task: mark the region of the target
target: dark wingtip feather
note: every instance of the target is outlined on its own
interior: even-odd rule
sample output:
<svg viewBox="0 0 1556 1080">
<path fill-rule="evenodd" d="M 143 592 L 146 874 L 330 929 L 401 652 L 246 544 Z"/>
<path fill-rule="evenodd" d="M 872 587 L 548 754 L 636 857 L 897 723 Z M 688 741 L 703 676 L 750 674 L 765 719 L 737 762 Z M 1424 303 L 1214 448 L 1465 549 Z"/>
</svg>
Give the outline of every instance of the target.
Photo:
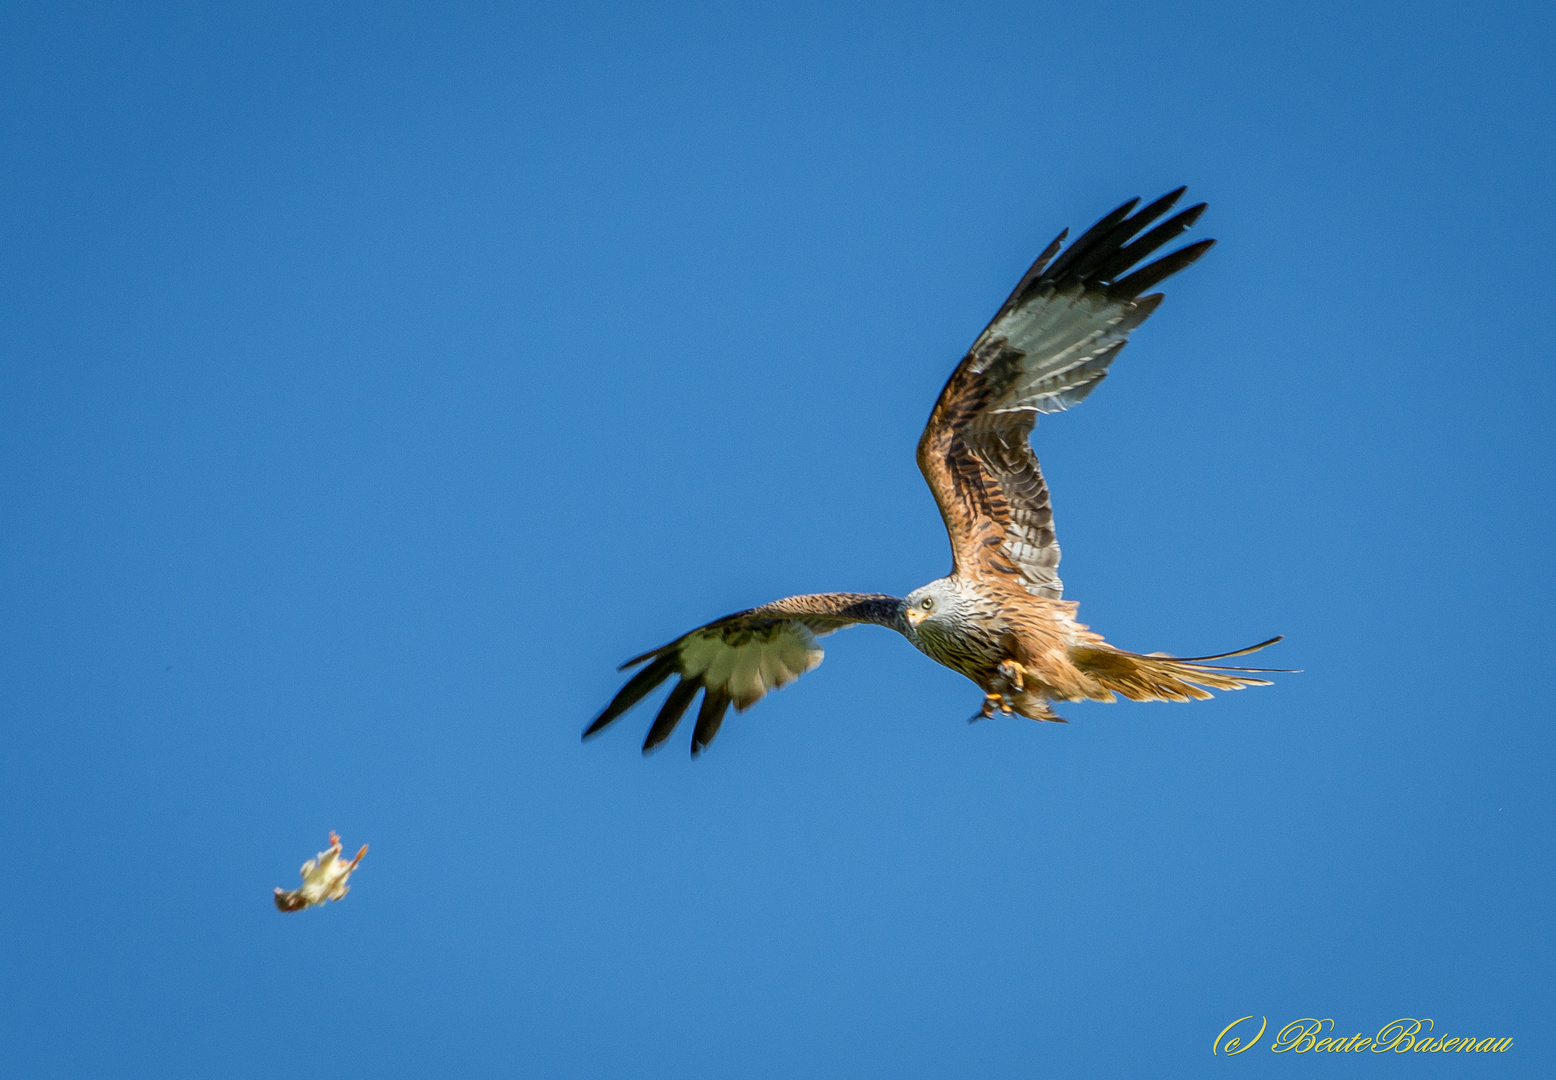
<svg viewBox="0 0 1556 1080">
<path fill-rule="evenodd" d="M 1186 186 L 1181 186 L 1154 201 L 1147 206 L 1118 223 L 1099 247 L 1106 251 L 1116 249 L 1171 209 L 1186 190 Z"/>
<path fill-rule="evenodd" d="M 586 740 L 600 731 L 629 709 L 676 671 L 677 656 L 673 652 L 668 655 L 659 657 L 655 662 L 633 676 L 621 689 L 607 706 L 582 734 L 582 738 Z"/>
<path fill-rule="evenodd" d="M 1085 239 L 1089 236 L 1099 234 L 1109 230 L 1119 222 L 1127 218 L 1141 200 L 1138 196 L 1122 203 L 1097 221 L 1077 242 Z"/>
<path fill-rule="evenodd" d="M 1118 249 L 1094 268 L 1092 276 L 1101 281 L 1112 280 L 1155 252 L 1194 224 L 1207 208 L 1207 203 L 1200 203 L 1181 212 L 1138 238 Z"/>
<path fill-rule="evenodd" d="M 673 642 L 634 657 L 618 665 L 617 671 L 625 671 L 658 656 L 675 644 Z"/>
<path fill-rule="evenodd" d="M 691 746 L 691 757 L 697 758 L 716 735 L 723 721 L 731 700 L 727 695 L 710 693 L 705 693 L 695 726 Z"/>
<path fill-rule="evenodd" d="M 683 677 L 666 699 L 654 721 L 643 743 L 642 752 L 645 756 L 649 754 L 671 734 L 680 721 L 701 684 L 694 679 L 688 680 Z"/>
<path fill-rule="evenodd" d="M 1042 277 L 1045 267 L 1059 251 L 1070 230 L 1066 228 L 1042 251 L 1016 285 L 1002 306 L 996 318 L 1023 302 L 1028 288 Z"/>
<path fill-rule="evenodd" d="M 1079 260 L 1092 255 L 1094 242 L 1107 235 L 1126 219 L 1139 201 L 1138 197 L 1125 202 L 1103 217 L 1072 243 L 1043 274 L 1043 278 L 1058 280 Z"/>
<path fill-rule="evenodd" d="M 1186 246 L 1138 270 L 1114 284 L 1108 291 L 1110 295 L 1123 299 L 1132 299 L 1194 262 L 1216 243 L 1213 239 L 1206 239 Z"/>
<path fill-rule="evenodd" d="M 1042 280 L 1054 282 L 1061 287 L 1077 281 L 1105 281 L 1125 271 L 1183 229 L 1198 213 L 1172 219 L 1178 224 L 1171 228 L 1160 227 L 1149 234 L 1149 241 L 1129 242 L 1155 221 L 1168 213 L 1186 191 L 1186 186 L 1179 186 L 1132 214 L 1140 199 L 1130 200 L 1106 215 L 1057 258 L 1042 276 Z"/>
<path fill-rule="evenodd" d="M 1036 278 L 1047 264 L 1059 251 L 1068 234 L 1067 227 L 1044 249 L 1034 261 L 1020 284 L 1024 285 L 1028 281 Z"/>
</svg>

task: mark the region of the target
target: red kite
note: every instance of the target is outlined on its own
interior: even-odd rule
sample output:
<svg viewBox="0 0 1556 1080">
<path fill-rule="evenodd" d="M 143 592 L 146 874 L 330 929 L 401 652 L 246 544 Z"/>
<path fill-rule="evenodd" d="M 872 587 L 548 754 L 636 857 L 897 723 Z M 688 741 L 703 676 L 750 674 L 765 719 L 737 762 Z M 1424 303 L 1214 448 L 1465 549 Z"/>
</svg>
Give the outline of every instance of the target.
<svg viewBox="0 0 1556 1080">
<path fill-rule="evenodd" d="M 1141 295 L 1203 255 L 1215 241 L 1202 240 L 1138 266 L 1194 223 L 1206 207 L 1200 203 L 1143 232 L 1171 209 L 1185 189 L 1180 188 L 1135 213 L 1138 199 L 1123 203 L 1061 252 L 1067 229 L 1043 251 L 953 372 L 931 413 L 916 455 L 949 532 L 953 555 L 952 573 L 900 597 L 872 594 L 830 593 L 790 597 L 719 619 L 622 664 L 622 670 L 645 663 L 583 734 L 588 739 L 673 675 L 680 676 L 646 735 L 645 754 L 669 736 L 700 689 L 704 693 L 690 746 L 694 758 L 712 741 L 731 703 L 739 712 L 818 665 L 824 656 L 816 637 L 856 623 L 872 623 L 896 630 L 932 659 L 968 677 L 986 693 L 978 718 L 1013 712 L 1037 720 L 1062 721 L 1051 709 L 1052 701 L 1183 700 L 1211 698 L 1210 690 L 1270 684 L 1251 675 L 1271 670 L 1208 664 L 1260 650 L 1280 637 L 1229 653 L 1185 658 L 1118 650 L 1076 620 L 1077 603 L 1063 600 L 1049 492 L 1028 439 L 1039 414 L 1065 410 L 1085 399 L 1100 383 L 1131 333 L 1160 305 L 1162 294 Z"/>
</svg>

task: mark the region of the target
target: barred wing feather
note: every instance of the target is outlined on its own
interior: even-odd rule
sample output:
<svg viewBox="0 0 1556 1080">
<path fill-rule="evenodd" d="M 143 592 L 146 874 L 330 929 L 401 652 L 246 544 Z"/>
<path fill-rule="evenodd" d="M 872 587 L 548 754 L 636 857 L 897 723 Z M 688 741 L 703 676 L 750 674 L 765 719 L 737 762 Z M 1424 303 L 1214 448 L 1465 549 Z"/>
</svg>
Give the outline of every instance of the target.
<svg viewBox="0 0 1556 1080">
<path fill-rule="evenodd" d="M 1194 223 L 1205 204 L 1190 207 L 1147 232 L 1142 231 L 1169 211 L 1183 192 L 1182 187 L 1135 213 L 1136 199 L 1121 205 L 1061 252 L 1064 232 L 1040 255 L 951 376 L 936 403 L 919 444 L 918 462 L 934 495 L 951 538 L 956 575 L 990 574 L 1015 577 L 1031 594 L 1057 599 L 1063 595 L 1057 568 L 1060 557 L 1047 487 L 1028 439 L 1038 414 L 1065 410 L 1080 402 L 1099 384 L 1129 336 L 1159 305 L 1162 295 L 1139 295 L 1204 254 L 1214 241 L 1199 241 L 1129 272 Z"/>
</svg>

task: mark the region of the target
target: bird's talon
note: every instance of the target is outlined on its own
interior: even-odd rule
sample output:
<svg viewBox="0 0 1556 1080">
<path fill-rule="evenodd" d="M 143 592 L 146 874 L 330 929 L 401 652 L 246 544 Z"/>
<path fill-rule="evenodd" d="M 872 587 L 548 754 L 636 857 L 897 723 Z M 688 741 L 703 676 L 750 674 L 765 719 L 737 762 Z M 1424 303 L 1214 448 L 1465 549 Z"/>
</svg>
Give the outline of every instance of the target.
<svg viewBox="0 0 1556 1080">
<path fill-rule="evenodd" d="M 1006 660 L 1001 662 L 997 669 L 1000 675 L 1017 690 L 1024 689 L 1023 669 L 1013 661 Z"/>
<path fill-rule="evenodd" d="M 1010 707 L 999 694 L 987 694 L 979 712 L 970 718 L 968 722 L 972 723 L 982 719 L 989 719 L 994 717 L 996 708 L 1000 709 L 1005 715 L 1010 715 Z"/>
</svg>

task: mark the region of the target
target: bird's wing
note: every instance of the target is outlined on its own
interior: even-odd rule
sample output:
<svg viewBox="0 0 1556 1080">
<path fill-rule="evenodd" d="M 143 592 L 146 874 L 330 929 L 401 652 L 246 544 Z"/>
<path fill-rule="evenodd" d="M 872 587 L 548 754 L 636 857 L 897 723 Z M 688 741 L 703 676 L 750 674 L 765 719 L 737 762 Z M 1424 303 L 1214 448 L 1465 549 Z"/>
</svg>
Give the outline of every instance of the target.
<svg viewBox="0 0 1556 1080">
<path fill-rule="evenodd" d="M 690 748 L 694 758 L 713 740 L 731 703 L 742 712 L 771 691 L 782 687 L 820 664 L 824 655 L 816 637 L 856 623 L 875 623 L 905 632 L 901 600 L 887 595 L 834 593 L 790 597 L 721 618 L 621 665 L 623 670 L 646 662 L 583 733 L 585 740 L 600 731 L 674 674 L 680 676 L 650 728 L 642 749 L 646 754 L 670 735 L 700 688 L 704 693 Z"/>
<path fill-rule="evenodd" d="M 1015 577 L 1030 593 L 1059 599 L 1063 588 L 1057 573 L 1060 551 L 1055 536 L 1048 490 L 1028 438 L 1039 413 L 1062 411 L 1084 399 L 1102 379 L 1130 333 L 1158 307 L 1162 294 L 1139 295 L 1200 257 L 1215 241 L 1199 240 L 1138 269 L 1134 268 L 1193 224 L 1205 207 L 1202 202 L 1141 233 L 1170 210 L 1185 189 L 1180 188 L 1135 213 L 1138 198 L 1115 209 L 1060 253 L 1067 229 L 1040 255 L 950 377 L 933 410 L 918 446 L 917 459 L 940 509 L 952 543 L 956 575 L 993 574 Z"/>
</svg>

